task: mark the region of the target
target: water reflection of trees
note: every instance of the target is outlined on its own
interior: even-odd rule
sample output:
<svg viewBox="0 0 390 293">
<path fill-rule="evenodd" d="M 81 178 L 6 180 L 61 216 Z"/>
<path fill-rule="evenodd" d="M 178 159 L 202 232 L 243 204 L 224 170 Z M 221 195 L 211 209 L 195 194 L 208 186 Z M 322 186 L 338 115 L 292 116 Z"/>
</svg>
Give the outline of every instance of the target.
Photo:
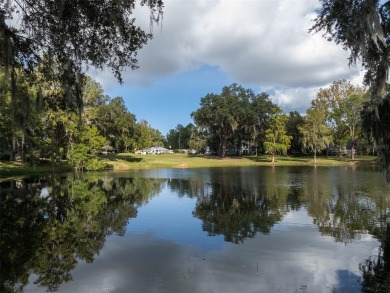
<svg viewBox="0 0 390 293">
<path fill-rule="evenodd" d="M 385 231 L 384 237 L 381 241 L 381 245 L 378 252 L 378 255 L 370 257 L 364 262 L 360 264 L 360 270 L 362 273 L 363 279 L 362 288 L 362 292 L 369 293 L 388 293 L 390 289 L 390 224 L 387 224 L 386 233 Z"/>
<path fill-rule="evenodd" d="M 123 235 L 129 219 L 136 217 L 137 207 L 148 201 L 151 196 L 161 191 L 163 179 L 127 178 L 94 178 L 90 176 L 85 178 L 53 177 L 47 181 L 44 179 L 32 181 L 2 182 L 0 197 L 1 234 L 0 241 L 1 259 L 0 292 L 14 292 L 24 287 L 27 283 L 31 274 L 37 275 L 35 283 L 40 286 L 44 286 L 50 291 L 56 290 L 61 283 L 72 280 L 71 271 L 80 259 L 91 263 L 95 256 L 103 247 L 106 237 L 114 233 Z"/>
<path fill-rule="evenodd" d="M 203 221 L 202 227 L 204 231 L 207 231 L 209 235 L 224 235 L 226 241 L 236 243 L 241 243 L 247 238 L 251 238 L 255 236 L 257 232 L 268 233 L 274 224 L 282 219 L 283 215 L 282 209 L 278 209 L 277 202 L 265 196 L 256 197 L 234 187 L 216 184 L 211 186 L 211 194 L 198 200 L 195 210 L 193 214 Z"/>
<path fill-rule="evenodd" d="M 259 168 L 251 170 L 233 173 L 225 171 L 210 172 L 210 177 L 205 180 L 171 180 L 168 185 L 181 196 L 198 197 L 194 215 L 203 221 L 203 229 L 210 235 L 224 235 L 226 241 L 237 243 L 254 236 L 257 232 L 264 233 L 269 233 L 274 224 L 281 220 L 285 214 L 291 210 L 297 210 L 304 204 L 322 234 L 333 237 L 336 242 L 347 243 L 366 234 L 373 234 L 378 240 L 386 228 L 386 223 L 389 219 L 390 203 L 390 196 L 382 178 L 371 171 L 357 170 L 349 168 L 330 169 L 326 168 L 284 168 L 264 169 Z"/>
<path fill-rule="evenodd" d="M 318 225 L 320 231 L 323 235 L 332 236 L 336 242 L 349 243 L 354 239 L 361 237 L 365 234 L 374 236 L 381 244 L 376 255 L 371 256 L 360 264 L 360 269 L 363 278 L 362 287 L 362 292 L 370 293 L 389 292 L 390 282 L 390 193 L 382 177 L 352 169 L 332 173 L 325 170 L 314 169 L 312 173 L 307 175 L 305 181 L 304 196 L 307 203 L 309 214 L 314 218 L 314 223 Z"/>
<path fill-rule="evenodd" d="M 197 201 L 193 215 L 202 220 L 202 229 L 210 235 L 223 235 L 226 241 L 234 243 L 242 243 L 245 239 L 254 237 L 258 233 L 270 233 L 271 230 L 275 223 L 279 222 L 287 212 L 293 209 L 298 209 L 302 206 L 299 198 L 299 194 L 296 189 L 290 187 L 294 185 L 294 178 L 286 176 L 278 172 L 266 172 L 269 170 L 259 169 L 252 169 L 251 172 L 239 172 L 232 174 L 226 170 L 222 171 L 212 172 L 208 182 L 201 180 L 170 180 L 168 184 L 170 188 L 174 190 L 182 196 L 197 197 Z"/>
<path fill-rule="evenodd" d="M 318 225 L 320 231 L 323 235 L 332 236 L 336 242 L 349 243 L 354 239 L 368 233 L 378 237 L 386 230 L 386 222 L 390 219 L 389 215 L 390 207 L 390 194 L 379 176 L 353 170 L 347 170 L 336 172 L 330 172 L 326 170 L 314 169 L 312 173 L 306 175 L 305 181 L 306 183 L 303 191 L 309 214 L 313 217 L 314 223 Z"/>
<path fill-rule="evenodd" d="M 369 288 L 378 288 L 380 281 L 389 284 L 389 226 L 390 196 L 380 177 L 367 173 L 350 170 L 318 168 L 258 168 L 237 170 L 233 168 L 198 175 L 190 180 L 169 179 L 130 178 L 100 175 L 75 178 L 66 177 L 1 183 L 0 196 L 1 235 L 0 240 L 1 259 L 0 278 L 0 292 L 11 292 L 26 285 L 31 274 L 36 275 L 35 283 L 53 291 L 63 282 L 71 280 L 71 271 L 80 259 L 90 263 L 103 246 L 107 237 L 113 233 L 123 235 L 129 219 L 136 217 L 138 207 L 148 202 L 151 196 L 160 193 L 164 182 L 179 196 L 186 196 L 198 199 L 192 215 L 202 220 L 202 229 L 210 235 L 223 235 L 226 241 L 239 244 L 259 233 L 270 233 L 274 225 L 282 220 L 289 211 L 299 210 L 304 204 L 322 234 L 331 236 L 338 242 L 347 243 L 365 233 L 373 235 L 382 243 L 378 256 L 372 257 L 361 264 L 365 292 L 377 292 Z"/>
</svg>

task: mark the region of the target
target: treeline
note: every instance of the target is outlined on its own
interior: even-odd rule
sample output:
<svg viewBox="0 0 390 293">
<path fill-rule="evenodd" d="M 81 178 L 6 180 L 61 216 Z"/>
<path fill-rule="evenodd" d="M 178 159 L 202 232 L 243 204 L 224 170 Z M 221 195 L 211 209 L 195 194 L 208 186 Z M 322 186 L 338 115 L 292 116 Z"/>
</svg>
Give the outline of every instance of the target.
<svg viewBox="0 0 390 293">
<path fill-rule="evenodd" d="M 75 91 L 69 92 L 65 86 L 54 79 L 40 78 L 45 73 L 37 70 L 34 77 L 24 74 L 22 70 L 16 71 L 11 78 L 3 69 L 0 73 L 0 151 L 1 159 L 17 160 L 36 164 L 43 156 L 50 159 L 55 169 L 62 159 L 67 159 L 69 164 L 77 169 L 98 169 L 103 168 L 105 164 L 97 155 L 102 152 L 131 152 L 135 150 L 157 145 L 164 145 L 165 138 L 158 130 L 153 128 L 144 120 L 137 122 L 136 116 L 127 109 L 122 97 L 112 98 L 104 94 L 101 85 L 89 77 L 84 76 L 78 82 L 80 100 L 75 104 L 74 96 L 70 97 Z"/>
<path fill-rule="evenodd" d="M 310 153 L 315 155 L 325 151 L 329 154 L 336 155 L 349 154 L 352 158 L 357 151 L 367 154 L 376 148 L 370 137 L 365 135 L 361 114 L 365 103 L 369 97 L 368 92 L 363 88 L 356 86 L 345 80 L 335 81 L 329 88 L 320 89 L 311 102 L 311 106 L 304 116 L 295 111 L 285 115 L 280 107 L 273 103 L 267 93 L 256 94 L 251 90 L 236 84 L 225 86 L 220 94 L 208 94 L 200 100 L 200 107 L 191 114 L 195 124 L 191 123 L 184 127 L 180 123 L 175 129 L 171 129 L 167 135 L 167 141 L 174 148 L 178 148 L 180 142 L 182 148 L 192 148 L 202 153 L 209 152 L 218 154 L 221 158 L 228 154 L 254 154 L 267 153 L 273 155 L 273 161 L 276 154 L 285 154 Z"/>
<path fill-rule="evenodd" d="M 361 114 L 370 94 L 363 89 L 345 80 L 336 81 L 330 86 L 318 91 L 305 115 L 296 112 L 284 113 L 280 107 L 273 103 L 267 93 L 256 94 L 251 90 L 236 84 L 225 86 L 220 94 L 208 94 L 200 99 L 200 107 L 191 114 L 194 122 L 184 126 L 180 124 L 174 129 L 170 130 L 165 138 L 158 130 L 153 128 L 144 119 L 138 122 L 135 116 L 126 107 L 122 97 L 112 98 L 104 94 L 101 85 L 86 75 L 75 81 L 75 87 L 70 89 L 55 78 L 47 78 L 47 72 L 38 66 L 33 76 L 24 74 L 23 70 L 15 70 L 10 78 L 5 70 L 0 71 L 0 159 L 18 160 L 35 164 L 42 158 L 49 158 L 54 169 L 58 167 L 62 159 L 67 159 L 68 163 L 76 169 L 100 169 L 106 165 L 97 154 L 112 152 L 129 152 L 154 146 L 165 146 L 174 149 L 194 149 L 199 153 L 214 153 L 222 157 L 228 154 L 272 154 L 273 158 L 278 154 L 310 153 L 315 155 L 325 151 L 329 154 L 349 154 L 352 158 L 356 152 L 367 153 L 381 146 L 374 146 L 371 139 L 365 135 Z M 51 72 L 59 72 L 61 67 L 52 66 Z"/>
</svg>

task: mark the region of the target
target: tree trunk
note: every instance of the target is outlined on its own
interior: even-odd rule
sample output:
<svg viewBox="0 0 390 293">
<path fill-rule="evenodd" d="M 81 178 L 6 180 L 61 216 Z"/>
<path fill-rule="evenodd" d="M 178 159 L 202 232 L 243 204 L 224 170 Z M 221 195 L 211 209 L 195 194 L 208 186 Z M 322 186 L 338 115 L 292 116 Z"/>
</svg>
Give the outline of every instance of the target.
<svg viewBox="0 0 390 293">
<path fill-rule="evenodd" d="M 10 160 L 13 161 L 16 159 L 16 135 L 14 131 L 16 130 L 13 131 L 12 140 L 12 149 L 11 153 Z"/>
<path fill-rule="evenodd" d="M 272 164 L 275 165 L 275 153 L 272 153 Z"/>
<path fill-rule="evenodd" d="M 223 135 L 220 139 L 220 144 L 218 150 L 218 156 L 221 158 L 225 157 L 226 150 L 227 138 L 224 136 Z"/>
<path fill-rule="evenodd" d="M 314 150 L 314 162 L 316 165 L 316 147 Z"/>
<path fill-rule="evenodd" d="M 352 142 L 351 153 L 351 160 L 354 160 L 354 145 Z"/>
<path fill-rule="evenodd" d="M 355 127 L 353 126 L 351 126 L 349 127 L 350 131 L 350 136 L 352 141 L 351 152 L 351 159 L 354 160 L 354 148 L 355 132 Z"/>
</svg>

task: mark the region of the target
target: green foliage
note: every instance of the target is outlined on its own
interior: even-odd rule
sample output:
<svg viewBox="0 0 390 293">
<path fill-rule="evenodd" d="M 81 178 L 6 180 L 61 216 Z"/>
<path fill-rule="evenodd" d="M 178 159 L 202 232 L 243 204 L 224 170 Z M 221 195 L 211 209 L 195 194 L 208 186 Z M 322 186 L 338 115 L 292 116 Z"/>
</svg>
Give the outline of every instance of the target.
<svg viewBox="0 0 390 293">
<path fill-rule="evenodd" d="M 144 149 L 150 146 L 151 146 L 152 143 L 150 135 L 149 136 L 148 126 L 142 123 L 139 123 L 136 125 L 135 134 L 136 141 L 135 145 L 135 149 Z"/>
<path fill-rule="evenodd" d="M 207 148 L 207 146 L 208 136 L 207 131 L 203 130 L 202 129 L 191 124 L 192 125 L 189 143 L 189 147 L 190 149 L 194 149 L 197 153 L 205 153 Z"/>
<path fill-rule="evenodd" d="M 236 84 L 223 87 L 221 94 L 208 94 L 200 100 L 200 108 L 190 114 L 198 127 L 207 130 L 210 135 L 210 140 L 217 137 L 219 138 L 218 154 L 221 158 L 225 156 L 226 148 L 229 141 L 235 144 L 244 139 L 256 141 L 258 136 L 263 134 L 268 120 L 268 115 L 272 110 L 272 104 L 269 100 L 267 95 L 263 93 L 256 96 L 252 90 L 246 89 Z"/>
<path fill-rule="evenodd" d="M 313 106 L 306 111 L 306 116 L 305 116 L 303 124 L 298 128 L 302 136 L 303 141 L 302 142 L 304 148 L 309 150 L 314 153 L 314 159 L 316 163 L 316 154 L 330 145 L 333 139 L 331 131 L 329 127 L 325 124 L 326 120 L 326 113 L 321 108 Z"/>
<path fill-rule="evenodd" d="M 131 17 L 135 8 L 135 2 L 102 0 L 94 1 L 76 0 L 71 2 L 63 1 L 34 0 L 32 1 L 23 0 L 15 2 L 2 1 L 0 5 L 0 40 L 3 45 L 0 50 L 1 63 L 12 68 L 19 64 L 32 71 L 37 63 L 43 64 L 50 67 L 53 61 L 63 63 L 63 69 L 59 80 L 71 87 L 76 82 L 85 64 L 100 68 L 107 66 L 112 69 L 115 76 L 121 81 L 121 69 L 126 68 L 137 68 L 136 52 L 153 36 L 136 25 L 135 18 Z M 151 14 L 151 23 L 156 22 L 162 14 L 163 1 L 159 0 L 140 0 L 139 4 L 150 7 Z M 44 61 L 39 55 L 47 51 L 48 58 Z M 19 21 L 12 21 L 16 16 Z"/>
<path fill-rule="evenodd" d="M 165 145 L 166 144 L 166 140 L 164 136 L 163 136 L 159 130 L 155 129 L 150 126 L 149 125 L 148 129 L 151 140 L 151 146 L 161 146 L 161 147 Z"/>
<path fill-rule="evenodd" d="M 105 166 L 104 162 L 95 157 L 101 152 L 101 151 L 106 144 L 106 139 L 100 135 L 96 126 L 91 126 L 85 125 L 80 129 L 73 129 L 72 143 L 71 143 L 67 154 L 68 162 L 72 166 L 77 170 L 96 170 L 104 168 Z"/>
<path fill-rule="evenodd" d="M 39 184 L 32 182 L 19 181 L 19 186 L 14 182 L 9 183 L 7 188 L 2 190 L 0 198 L 1 229 L 0 246 L 1 253 L 0 280 L 0 292 L 13 292 L 22 290 L 28 284 L 30 275 L 36 275 L 35 283 L 49 291 L 55 291 L 63 283 L 72 280 L 72 271 L 80 260 L 91 263 L 103 247 L 107 237 L 114 233 L 123 235 L 129 220 L 136 217 L 138 207 L 146 203 L 150 197 L 161 191 L 163 181 L 159 179 L 131 178 L 95 178 L 91 176 L 83 176 L 83 178 L 71 178 L 74 176 L 65 178 L 52 177 L 48 179 L 40 178 Z M 47 190 L 47 195 L 41 196 L 41 189 Z"/>
<path fill-rule="evenodd" d="M 59 167 L 61 159 L 67 158 L 70 165 L 76 169 L 91 170 L 102 169 L 106 164 L 95 157 L 101 152 L 103 147 L 127 152 L 135 150 L 139 147 L 144 148 L 155 145 L 160 146 L 164 145 L 164 138 L 158 130 L 152 128 L 145 120 L 137 124 L 135 115 L 129 112 L 122 97 L 111 98 L 104 95 L 100 84 L 88 77 L 84 78 L 82 96 L 85 106 L 79 116 L 66 107 L 66 94 L 64 88 L 58 83 L 44 79 L 42 71 L 36 71 L 37 77 L 32 85 L 22 73 L 16 85 L 21 95 L 25 95 L 29 99 L 28 110 L 28 116 L 23 116 L 24 110 L 13 111 L 14 107 L 12 103 L 16 101 L 11 99 L 10 87 L 5 80 L 4 74 L 0 74 L 0 89 L 5 95 L 1 95 L 0 124 L 0 129 L 4 135 L 0 135 L 0 154 L 12 154 L 12 159 L 17 158 L 23 161 L 38 165 L 42 156 L 51 158 L 53 170 Z M 22 108 L 21 100 L 15 109 Z"/>
<path fill-rule="evenodd" d="M 10 114 L 12 110 L 11 105 L 11 94 L 9 86 L 6 82 L 5 76 L 4 72 L 0 71 L 0 131 L 1 135 L 0 136 L 0 151 L 11 151 L 12 141 L 12 135 L 13 137 L 12 130 L 13 120 Z"/>
<path fill-rule="evenodd" d="M 290 147 L 292 136 L 287 135 L 286 128 L 286 124 L 288 120 L 288 116 L 284 114 L 279 110 L 271 117 L 268 128 L 265 133 L 265 137 L 264 146 L 265 151 L 272 154 L 272 162 L 274 163 L 276 153 L 277 154 L 287 154 L 287 151 Z"/>
<path fill-rule="evenodd" d="M 22 1 L 1 1 L 0 6 L 0 31 L 1 97 L 0 104 L 5 112 L 0 115 L 0 129 L 10 129 L 2 132 L 0 144 L 1 149 L 11 153 L 11 158 L 36 162 L 42 154 L 50 156 L 54 168 L 65 155 L 72 142 L 72 133 L 67 132 L 75 121 L 69 120 L 69 115 L 78 109 L 79 114 L 78 124 L 86 123 L 88 125 L 96 124 L 103 135 L 112 142 L 112 146 L 127 151 L 133 147 L 134 141 L 130 138 L 133 134 L 135 116 L 125 110 L 114 122 L 101 120 L 98 108 L 105 106 L 109 99 L 104 96 L 100 85 L 82 74 L 84 68 L 91 65 L 98 68 L 109 67 L 120 82 L 123 68 L 137 69 L 136 53 L 153 35 L 144 31 L 135 24 L 135 18 L 131 17 L 138 1 L 141 6 L 149 7 L 151 15 L 151 24 L 158 21 L 162 14 L 163 2 L 159 0 L 142 0 L 133 2 L 100 0 L 96 1 L 77 0 L 72 2 L 39 0 Z M 81 146 L 71 151 L 78 156 L 77 162 L 83 161 L 82 154 L 85 147 Z M 121 106 L 118 100 L 113 98 L 112 107 Z M 112 130 L 108 124 L 115 124 Z"/>
<path fill-rule="evenodd" d="M 189 149 L 190 147 L 190 141 L 193 135 L 195 130 L 195 126 L 191 123 L 184 127 L 183 125 L 179 124 L 178 124 L 175 129 L 170 129 L 167 135 L 166 136 L 168 146 L 173 149 Z"/>
<path fill-rule="evenodd" d="M 361 60 L 363 66 L 366 70 L 365 77 L 366 84 L 371 86 L 374 96 L 384 97 L 387 93 L 386 87 L 389 65 L 389 57 L 390 51 L 388 51 L 390 31 L 390 2 L 374 0 L 367 1 L 353 0 L 342 1 L 332 0 L 322 0 L 322 7 L 318 10 L 318 14 L 315 24 L 311 30 L 316 32 L 325 31 L 325 37 L 334 41 L 350 51 L 350 56 L 349 60 L 350 64 L 356 63 L 356 60 Z"/>
<path fill-rule="evenodd" d="M 82 170 L 86 168 L 88 157 L 87 152 L 88 154 L 88 146 L 82 143 L 79 143 L 72 145 L 68 152 L 68 163 L 76 169 Z"/>
<path fill-rule="evenodd" d="M 286 125 L 286 129 L 287 135 L 291 136 L 292 137 L 291 141 L 291 145 L 289 149 L 289 153 L 291 154 L 299 152 L 301 152 L 303 147 L 302 146 L 302 137 L 300 132 L 299 131 L 298 127 L 303 123 L 304 119 L 297 111 L 294 111 L 289 113 L 288 121 L 287 121 Z"/>
<path fill-rule="evenodd" d="M 312 105 L 320 109 L 326 113 L 326 119 L 327 125 L 331 128 L 333 136 L 333 141 L 340 150 L 345 147 L 347 142 L 352 142 L 356 143 L 356 139 L 361 131 L 361 113 L 363 109 L 363 103 L 367 96 L 364 90 L 360 87 L 352 85 L 351 83 L 345 80 L 335 81 L 330 87 L 324 89 L 320 89 L 316 97 L 312 102 Z"/>
<path fill-rule="evenodd" d="M 378 150 L 383 166 L 386 171 L 388 181 L 390 181 L 390 138 L 388 130 L 390 127 L 389 109 L 390 97 L 387 85 L 390 62 L 390 1 L 384 1 L 372 0 L 368 1 L 352 0 L 345 1 L 331 0 L 322 0 L 322 6 L 318 11 L 316 22 L 312 29 L 314 32 L 325 31 L 324 36 L 338 44 L 349 50 L 350 54 L 349 62 L 352 64 L 359 60 L 366 71 L 364 81 L 370 88 L 370 101 L 365 104 L 363 112 L 365 128 L 368 136 L 372 136 L 374 138 L 376 145 L 381 146 Z"/>
<path fill-rule="evenodd" d="M 244 100 L 243 107 L 244 105 L 244 112 L 243 121 L 237 131 L 237 141 L 242 141 L 242 140 L 250 142 L 257 146 L 261 146 L 264 142 L 265 131 L 268 127 L 270 120 L 271 115 L 275 112 L 275 106 L 269 98 L 269 95 L 263 92 L 257 95 L 250 91 L 249 92 L 248 99 Z M 257 153 L 257 147 L 256 150 Z"/>
<path fill-rule="evenodd" d="M 96 157 L 90 157 L 87 161 L 85 169 L 88 170 L 92 171 L 101 170 L 107 167 L 107 166 L 106 162 Z"/>
</svg>

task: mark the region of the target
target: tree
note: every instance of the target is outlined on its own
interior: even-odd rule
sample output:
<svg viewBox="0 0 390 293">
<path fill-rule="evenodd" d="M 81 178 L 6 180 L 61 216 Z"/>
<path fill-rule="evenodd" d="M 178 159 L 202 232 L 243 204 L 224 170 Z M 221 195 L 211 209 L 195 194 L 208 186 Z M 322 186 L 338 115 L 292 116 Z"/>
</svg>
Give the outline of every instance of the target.
<svg viewBox="0 0 390 293">
<path fill-rule="evenodd" d="M 333 135 L 333 142 L 341 149 L 348 142 L 352 144 L 351 156 L 353 160 L 354 146 L 355 145 L 358 132 L 358 127 L 361 123 L 361 119 L 360 114 L 363 109 L 363 104 L 365 94 L 365 90 L 361 87 L 352 85 L 349 81 L 344 80 L 340 80 L 332 83 L 328 88 L 320 89 L 312 103 L 315 107 L 319 108 L 327 114 L 326 123 L 331 128 Z"/>
<path fill-rule="evenodd" d="M 272 154 L 272 164 L 276 163 L 275 162 L 275 155 L 279 153 L 286 154 L 288 149 L 289 150 L 292 137 L 286 134 L 286 124 L 288 120 L 288 116 L 284 114 L 279 108 L 275 114 L 271 117 L 268 128 L 265 133 L 265 137 L 264 146 L 265 151 Z"/>
<path fill-rule="evenodd" d="M 318 11 L 318 15 L 311 30 L 315 32 L 325 31 L 324 36 L 350 50 L 349 64 L 355 64 L 357 60 L 361 60 L 363 66 L 366 70 L 365 78 L 365 82 L 372 87 L 375 94 L 383 98 L 387 94 L 386 85 L 390 61 L 389 56 L 390 52 L 389 48 L 390 24 L 390 1 L 383 1 L 380 5 L 378 0 L 370 0 L 366 1 L 354 0 L 341 1 L 333 0 L 322 0 L 322 6 Z"/>
<path fill-rule="evenodd" d="M 99 107 L 103 106 L 110 101 L 110 97 L 103 94 L 103 89 L 101 85 L 90 77 L 86 76 L 84 79 L 83 84 L 82 97 L 83 95 L 83 109 L 82 113 L 85 123 L 89 125 L 97 122 L 98 116 L 98 111 Z"/>
<path fill-rule="evenodd" d="M 158 129 L 153 128 L 150 126 L 149 126 L 148 130 L 151 138 L 152 144 L 154 146 L 159 146 L 161 147 L 165 145 L 166 144 L 166 140 L 165 138 Z"/>
<path fill-rule="evenodd" d="M 100 135 L 96 126 L 94 125 L 90 126 L 85 124 L 80 129 L 76 128 L 73 129 L 71 140 L 67 154 L 68 162 L 77 170 L 94 170 L 101 169 L 106 165 L 96 157 L 100 152 L 106 143 L 106 139 Z"/>
<path fill-rule="evenodd" d="M 98 116 L 96 119 L 97 126 L 101 134 L 106 138 L 109 143 L 111 147 L 119 149 L 120 151 L 129 150 L 133 142 L 129 140 L 134 134 L 134 128 L 136 123 L 136 119 L 135 115 L 129 112 L 122 97 L 115 97 L 106 104 L 99 107 L 97 112 Z"/>
<path fill-rule="evenodd" d="M 160 131 L 151 127 L 151 126 L 146 120 L 142 119 L 136 126 L 134 142 L 135 142 L 136 148 L 134 149 L 141 149 L 153 146 L 164 146 L 166 143 L 165 137 L 162 135 Z"/>
<path fill-rule="evenodd" d="M 390 131 L 390 117 L 389 113 L 390 105 L 390 96 L 386 84 L 388 76 L 390 61 L 390 1 L 366 0 L 368 1 L 352 0 L 341 1 L 335 0 L 322 0 L 322 6 L 318 11 L 318 15 L 311 30 L 315 32 L 325 31 L 324 36 L 350 50 L 349 64 L 355 64 L 356 60 L 360 60 L 366 71 L 365 76 L 365 84 L 369 86 L 371 95 L 370 101 L 366 102 L 364 106 L 363 119 L 363 123 L 365 131 L 373 136 L 377 145 L 379 146 L 378 151 L 382 159 L 383 165 L 386 171 L 388 180 L 390 181 Z"/>
<path fill-rule="evenodd" d="M 126 67 L 137 68 L 136 52 L 153 36 L 136 25 L 135 18 L 131 17 L 135 8 L 135 1 L 116 1 L 102 0 L 92 1 L 86 0 L 64 1 L 34 0 L 21 0 L 19 1 L 1 1 L 0 8 L 0 40 L 3 45 L 0 49 L 1 63 L 11 70 L 20 65 L 29 71 L 33 71 L 36 64 L 43 63 L 50 67 L 53 61 L 59 62 L 63 67 L 60 79 L 69 87 L 80 83 L 80 75 L 86 64 L 99 68 L 106 66 L 112 69 L 115 76 L 121 81 L 121 70 Z M 158 22 L 162 14 L 163 0 L 139 0 L 140 5 L 149 7 L 151 15 L 151 23 Z M 42 57 L 42 52 L 46 53 L 48 57 L 45 61 Z M 13 21 L 15 17 L 19 21 Z"/>
<path fill-rule="evenodd" d="M 193 126 L 191 129 L 191 134 L 189 144 L 189 148 L 193 149 L 198 153 L 205 153 L 207 148 L 207 131 L 199 127 Z"/>
<path fill-rule="evenodd" d="M 200 108 L 197 110 L 191 113 L 191 116 L 199 127 L 207 129 L 209 132 L 217 135 L 219 139 L 218 154 L 219 157 L 224 157 L 228 141 L 239 127 L 241 122 L 244 121 L 243 117 L 244 113 L 242 104 L 242 100 L 246 99 L 251 90 L 247 90 L 236 84 L 231 84 L 233 85 L 223 87 L 221 94 L 207 94 L 205 97 L 201 98 Z"/>
<path fill-rule="evenodd" d="M 170 129 L 167 135 L 166 134 L 167 142 L 168 146 L 174 149 L 186 149 L 190 148 L 190 140 L 193 132 L 193 128 L 196 127 L 191 123 L 184 127 L 183 125 L 179 124 L 178 124 L 175 129 Z"/>
<path fill-rule="evenodd" d="M 34 142 L 32 136 L 35 130 L 36 123 L 38 118 L 36 114 L 37 110 L 37 100 L 34 88 L 30 86 L 29 79 L 23 72 L 24 71 L 20 68 L 14 70 L 18 73 L 18 78 L 14 77 L 14 84 L 11 86 L 4 68 L 0 67 L 0 103 L 2 108 L 0 116 L 1 125 L 0 127 L 4 129 L 1 133 L 2 148 L 7 152 L 9 152 L 11 160 L 16 159 L 26 161 L 28 160 L 33 161 L 32 156 L 33 154 L 32 149 Z"/>
<path fill-rule="evenodd" d="M 271 101 L 266 93 L 261 93 L 257 95 L 250 89 L 246 89 L 236 84 L 223 87 L 221 94 L 209 94 L 201 99 L 201 106 L 198 110 L 194 111 L 191 115 L 194 120 L 197 128 L 202 129 L 202 133 L 207 133 L 207 142 L 209 147 L 217 149 L 219 157 L 224 157 L 228 143 L 236 148 L 238 143 L 240 146 L 242 142 L 250 143 L 261 144 L 270 119 L 275 110 L 275 106 Z"/>
<path fill-rule="evenodd" d="M 255 144 L 256 147 L 255 150 L 257 156 L 257 146 L 262 145 L 263 143 L 265 132 L 268 126 L 270 118 L 274 112 L 275 106 L 269 98 L 269 96 L 267 93 L 263 92 L 257 95 L 256 95 L 251 91 L 247 91 L 247 99 L 243 102 L 244 110 L 244 119 L 241 124 L 240 132 L 243 139 L 251 142 Z"/>
<path fill-rule="evenodd" d="M 343 106 L 344 109 L 343 120 L 349 132 L 349 138 L 352 143 L 351 155 L 351 159 L 354 159 L 354 151 L 356 140 L 358 136 L 361 129 L 361 118 L 360 114 L 363 109 L 363 105 L 367 97 L 363 94 L 358 94 L 358 93 L 350 96 L 344 101 Z"/>
<path fill-rule="evenodd" d="M 310 150 L 314 155 L 314 163 L 316 163 L 316 154 L 327 147 L 332 141 L 332 136 L 331 131 L 325 123 L 326 119 L 326 113 L 322 110 L 317 107 L 313 106 L 307 110 L 306 113 L 303 124 L 298 128 L 302 135 L 302 139 L 303 147 Z"/>
<path fill-rule="evenodd" d="M 286 129 L 287 135 L 292 136 L 291 143 L 289 150 L 289 153 L 293 154 L 295 152 L 301 151 L 302 149 L 302 139 L 301 134 L 299 131 L 298 126 L 302 124 L 304 120 L 304 118 L 296 111 L 294 111 L 289 113 L 288 120 L 286 124 Z"/>
<path fill-rule="evenodd" d="M 119 177 L 115 178 L 105 178 L 85 175 L 80 178 L 74 176 L 62 177 L 41 178 L 39 185 L 29 180 L 23 181 L 22 186 L 16 187 L 14 182 L 7 182 L 11 188 L 2 189 L 2 195 L 0 199 L 1 229 L 0 254 L 0 292 L 13 292 L 22 291 L 29 282 L 30 275 L 34 275 L 34 283 L 47 291 L 56 291 L 61 284 L 72 279 L 72 272 L 78 261 L 92 263 L 95 257 L 103 247 L 107 237 L 113 234 L 124 235 L 129 220 L 137 216 L 137 208 L 146 203 L 152 196 L 162 191 L 164 179 L 134 178 Z M 48 194 L 40 197 L 42 187 L 46 189 Z"/>
</svg>

